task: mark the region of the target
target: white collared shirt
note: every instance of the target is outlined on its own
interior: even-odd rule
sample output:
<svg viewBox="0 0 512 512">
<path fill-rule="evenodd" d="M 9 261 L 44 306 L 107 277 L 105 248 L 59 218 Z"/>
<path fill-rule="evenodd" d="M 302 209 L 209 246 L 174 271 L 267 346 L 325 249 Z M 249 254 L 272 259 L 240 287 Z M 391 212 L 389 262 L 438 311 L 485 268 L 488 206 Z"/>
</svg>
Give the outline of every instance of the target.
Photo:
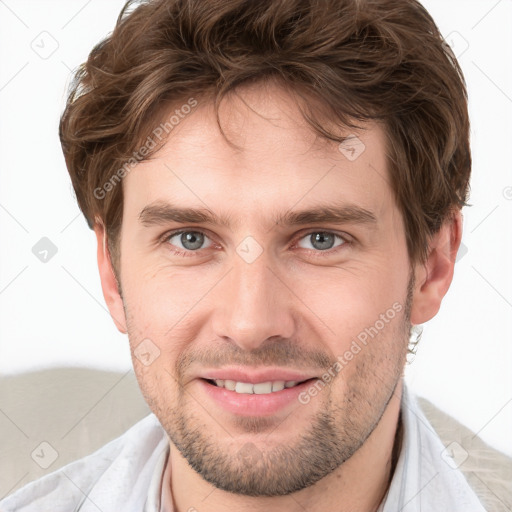
<svg viewBox="0 0 512 512">
<path fill-rule="evenodd" d="M 457 466 L 457 462 L 449 457 L 449 453 L 420 408 L 414 395 L 403 382 L 401 406 L 403 429 L 402 447 L 389 489 L 377 512 L 431 512 L 438 511 L 461 512 L 484 512 L 485 510 Z"/>
<path fill-rule="evenodd" d="M 174 512 L 170 486 L 169 445 L 167 435 L 154 415 L 150 414 L 122 435 L 93 453 L 25 486 L 0 502 L 0 512 L 98 512 Z M 460 471 L 421 410 L 414 395 L 408 390 L 404 381 L 401 406 L 403 427 L 402 447 L 389 489 L 377 512 L 486 512 Z"/>
</svg>

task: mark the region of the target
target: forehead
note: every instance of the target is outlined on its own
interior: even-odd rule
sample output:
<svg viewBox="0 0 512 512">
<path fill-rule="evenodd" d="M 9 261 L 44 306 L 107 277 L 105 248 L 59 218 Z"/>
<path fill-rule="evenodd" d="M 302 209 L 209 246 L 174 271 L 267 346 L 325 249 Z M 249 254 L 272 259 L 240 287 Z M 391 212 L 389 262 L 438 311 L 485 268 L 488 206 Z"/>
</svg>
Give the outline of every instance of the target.
<svg viewBox="0 0 512 512">
<path fill-rule="evenodd" d="M 297 105 L 295 98 L 278 86 L 264 84 L 247 87 L 225 98 L 219 109 L 220 124 L 226 136 L 236 147 L 229 143 L 219 130 L 212 103 L 200 103 L 191 112 L 181 117 L 171 132 L 165 144 L 152 158 L 137 165 L 123 180 L 124 198 L 124 218 L 136 215 L 148 204 L 157 201 L 198 208 L 208 208 L 228 214 L 233 210 L 246 213 L 248 219 L 263 218 L 270 212 L 274 215 L 297 206 L 315 206 L 319 204 L 344 202 L 373 210 L 378 216 L 393 205 L 392 195 L 387 174 L 385 139 L 384 131 L 379 125 L 367 123 L 364 130 L 340 130 L 340 134 L 349 138 L 342 144 L 320 138 L 305 120 Z"/>
</svg>

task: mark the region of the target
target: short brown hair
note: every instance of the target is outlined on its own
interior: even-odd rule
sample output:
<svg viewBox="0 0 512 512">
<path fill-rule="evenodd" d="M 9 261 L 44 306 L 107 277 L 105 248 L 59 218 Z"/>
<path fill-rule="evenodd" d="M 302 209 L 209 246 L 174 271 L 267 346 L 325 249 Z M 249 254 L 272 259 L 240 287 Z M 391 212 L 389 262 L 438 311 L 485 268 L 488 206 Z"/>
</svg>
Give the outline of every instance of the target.
<svg viewBox="0 0 512 512">
<path fill-rule="evenodd" d="M 142 2 L 129 1 L 122 10 L 113 33 L 95 47 L 76 74 L 60 124 L 59 133 L 68 169 L 80 207 L 91 228 L 98 219 L 106 226 L 111 252 L 115 246 L 122 220 L 123 191 L 115 182 L 123 177 L 127 162 L 150 135 L 150 129 L 169 105 L 179 105 L 194 97 L 214 101 L 219 125 L 218 105 L 224 96 L 241 85 L 265 79 L 277 79 L 290 91 L 318 100 L 324 107 L 321 116 L 347 128 L 368 121 L 377 121 L 383 125 L 387 139 L 387 155 L 391 184 L 397 204 L 404 218 L 408 251 L 411 261 L 424 261 L 429 240 L 454 208 L 459 209 L 466 204 L 471 166 L 466 86 L 458 62 L 427 11 L 415 0 L 150 0 Z M 333 141 L 343 141 L 339 134 L 331 133 L 306 104 L 301 113 L 320 136 Z M 141 159 L 151 156 L 150 150 Z"/>
</svg>

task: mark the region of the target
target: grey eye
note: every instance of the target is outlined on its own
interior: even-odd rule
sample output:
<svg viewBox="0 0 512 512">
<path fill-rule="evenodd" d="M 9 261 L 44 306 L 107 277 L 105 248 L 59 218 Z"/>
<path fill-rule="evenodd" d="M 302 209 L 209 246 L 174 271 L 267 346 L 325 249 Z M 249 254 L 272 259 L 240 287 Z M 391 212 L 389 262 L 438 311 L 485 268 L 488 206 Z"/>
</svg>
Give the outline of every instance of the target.
<svg viewBox="0 0 512 512">
<path fill-rule="evenodd" d="M 183 231 L 170 236 L 168 241 L 173 245 L 175 245 L 180 248 L 188 250 L 193 251 L 203 248 L 202 246 L 207 238 L 203 233 L 196 231 Z M 177 243 L 175 240 L 173 243 L 173 239 L 177 239 Z"/>
<path fill-rule="evenodd" d="M 335 245 L 335 242 L 337 238 L 342 241 L 335 246 L 341 245 L 346 242 L 338 235 L 333 233 L 320 231 L 311 233 L 305 236 L 301 241 L 304 240 L 311 245 L 309 247 L 299 244 L 300 247 L 308 249 L 313 249 L 321 251 L 332 249 Z"/>
</svg>

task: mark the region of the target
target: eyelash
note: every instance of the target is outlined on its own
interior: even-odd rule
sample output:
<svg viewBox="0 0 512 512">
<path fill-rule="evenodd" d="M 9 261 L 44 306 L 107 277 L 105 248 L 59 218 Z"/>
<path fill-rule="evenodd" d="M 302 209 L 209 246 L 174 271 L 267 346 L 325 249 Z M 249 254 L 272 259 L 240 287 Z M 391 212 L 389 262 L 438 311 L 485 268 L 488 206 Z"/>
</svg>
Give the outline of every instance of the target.
<svg viewBox="0 0 512 512">
<path fill-rule="evenodd" d="M 353 239 L 347 235 L 343 235 L 330 231 L 318 229 L 314 229 L 300 235 L 294 240 L 292 247 L 295 247 L 299 241 L 314 233 L 322 233 L 331 234 L 343 241 L 343 243 L 331 249 L 324 250 L 324 251 L 308 249 L 302 249 L 312 253 L 316 257 L 322 258 L 323 257 L 330 256 L 347 246 L 352 244 Z M 206 232 L 199 229 L 181 229 L 169 232 L 163 235 L 161 239 L 161 243 L 168 243 L 169 239 L 179 234 L 191 232 L 200 233 L 211 239 Z M 201 249 L 194 251 L 190 250 L 186 251 L 174 248 L 170 250 L 176 255 L 184 257 L 192 257 L 201 251 Z M 166 245 L 171 246 L 171 243 Z"/>
</svg>

